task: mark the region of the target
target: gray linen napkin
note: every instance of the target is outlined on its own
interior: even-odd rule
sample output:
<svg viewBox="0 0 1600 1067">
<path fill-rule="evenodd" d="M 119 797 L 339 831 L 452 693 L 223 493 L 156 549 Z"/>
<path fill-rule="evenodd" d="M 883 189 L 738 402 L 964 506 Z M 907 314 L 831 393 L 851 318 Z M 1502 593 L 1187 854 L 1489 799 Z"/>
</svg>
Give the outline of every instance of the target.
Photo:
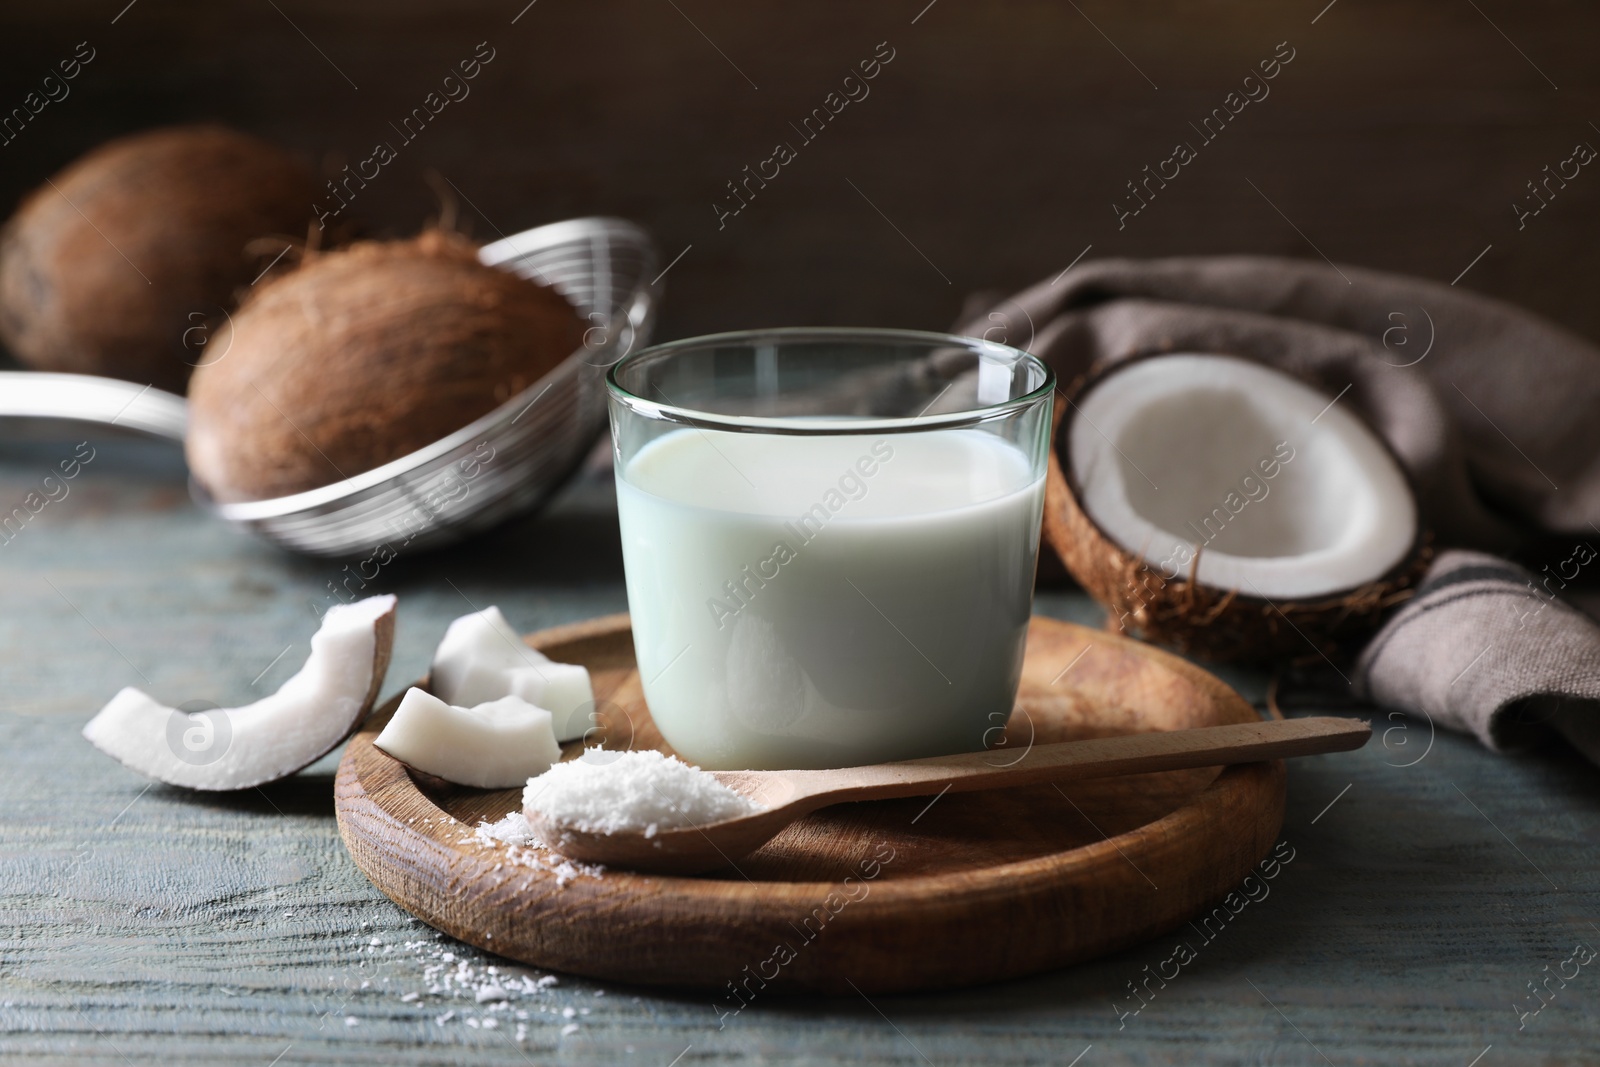
<svg viewBox="0 0 1600 1067">
<path fill-rule="evenodd" d="M 1008 299 L 971 304 L 960 331 L 1027 348 L 1051 364 L 1064 382 L 1123 359 L 1156 352 L 1194 351 L 1232 354 L 1278 367 L 1337 397 L 1385 438 L 1416 488 L 1422 518 L 1439 547 L 1527 553 L 1553 541 L 1600 541 L 1600 348 L 1514 306 L 1436 282 L 1356 268 L 1272 257 L 1228 256 L 1087 261 Z M 1550 725 L 1600 760 L 1600 626 L 1557 601 L 1529 617 L 1527 576 L 1503 560 L 1446 553 L 1430 569 L 1427 582 L 1473 574 L 1461 587 L 1435 585 L 1399 611 L 1361 656 L 1360 690 L 1382 705 L 1429 716 L 1502 747 Z M 1462 673 L 1485 646 L 1481 662 Z"/>
<path fill-rule="evenodd" d="M 1358 657 L 1354 679 L 1357 694 L 1380 705 L 1423 714 L 1438 724 L 1473 733 L 1492 749 L 1523 747 L 1555 730 L 1596 762 L 1600 762 L 1600 626 L 1556 597 L 1565 571 L 1571 575 L 1600 555 L 1588 541 L 1579 541 L 1566 561 L 1539 577 L 1498 557 L 1471 551 L 1450 551 L 1439 554 L 1412 598 L 1391 617 Z"/>
</svg>

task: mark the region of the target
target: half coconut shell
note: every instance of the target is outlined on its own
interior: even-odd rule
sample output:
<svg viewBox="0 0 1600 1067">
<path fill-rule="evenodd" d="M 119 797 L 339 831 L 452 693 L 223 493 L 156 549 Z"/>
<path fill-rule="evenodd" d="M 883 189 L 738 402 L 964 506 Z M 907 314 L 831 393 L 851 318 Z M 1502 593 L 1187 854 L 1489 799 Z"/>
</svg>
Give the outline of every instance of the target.
<svg viewBox="0 0 1600 1067">
<path fill-rule="evenodd" d="M 1399 562 L 1363 582 L 1322 593 L 1284 597 L 1259 595 L 1247 589 L 1209 585 L 1197 578 L 1206 548 L 1196 540 L 1195 552 L 1182 569 L 1153 565 L 1142 552 L 1111 537 L 1085 507 L 1083 487 L 1073 475 L 1072 427 L 1085 399 L 1114 375 L 1144 361 L 1173 357 L 1154 355 L 1112 365 L 1069 385 L 1057 397 L 1047 475 L 1042 537 L 1081 586 L 1107 610 L 1107 628 L 1219 662 L 1261 662 L 1310 657 L 1335 661 L 1348 657 L 1376 630 L 1385 611 L 1408 598 L 1432 557 L 1430 538 L 1420 524 Z M 1371 435 L 1393 461 L 1393 455 L 1375 433 Z"/>
</svg>

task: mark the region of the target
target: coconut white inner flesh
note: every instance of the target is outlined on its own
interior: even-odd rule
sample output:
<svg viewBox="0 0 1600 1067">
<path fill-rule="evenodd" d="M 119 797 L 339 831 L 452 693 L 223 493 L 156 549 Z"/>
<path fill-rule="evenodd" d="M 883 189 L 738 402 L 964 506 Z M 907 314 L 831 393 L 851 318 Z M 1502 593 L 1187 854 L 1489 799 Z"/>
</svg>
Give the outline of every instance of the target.
<svg viewBox="0 0 1600 1067">
<path fill-rule="evenodd" d="M 411 688 L 375 741 L 375 746 L 414 768 L 458 784 L 487 789 L 522 787 L 529 778 L 545 773 L 562 755 L 553 731 L 551 713 L 512 695 L 469 708 L 450 705 L 419 688 Z"/>
<path fill-rule="evenodd" d="M 136 688 L 124 688 L 84 727 L 83 735 L 98 748 L 144 775 L 175 785 L 204 790 L 238 789 L 277 780 L 305 767 L 340 743 L 367 710 L 377 655 L 377 621 L 394 610 L 396 597 L 387 595 L 329 607 L 311 641 L 311 652 L 302 668 L 275 693 L 247 706 L 193 713 L 166 706 Z"/>
<path fill-rule="evenodd" d="M 1069 431 L 1072 472 L 1083 508 L 1105 534 L 1166 578 L 1188 577 L 1194 554 L 1199 553 L 1197 580 L 1204 585 L 1270 598 L 1306 598 L 1345 591 L 1382 576 L 1406 556 L 1415 539 L 1417 520 L 1414 499 L 1398 466 L 1366 426 L 1327 396 L 1280 372 L 1232 357 L 1188 354 L 1145 359 L 1109 376 L 1080 400 Z"/>
<path fill-rule="evenodd" d="M 566 742 L 582 737 L 594 724 L 590 714 L 595 710 L 590 675 L 582 665 L 557 663 L 526 645 L 495 605 L 452 621 L 435 653 L 430 670 L 430 690 L 448 705 L 469 708 L 511 695 L 551 712 L 556 740 Z"/>
</svg>

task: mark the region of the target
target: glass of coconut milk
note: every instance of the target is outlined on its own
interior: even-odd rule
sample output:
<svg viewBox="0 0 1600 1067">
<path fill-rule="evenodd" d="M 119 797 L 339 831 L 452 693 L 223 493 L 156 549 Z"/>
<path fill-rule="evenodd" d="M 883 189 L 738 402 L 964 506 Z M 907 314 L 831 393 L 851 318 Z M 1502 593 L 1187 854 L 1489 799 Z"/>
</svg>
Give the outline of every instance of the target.
<svg viewBox="0 0 1600 1067">
<path fill-rule="evenodd" d="M 838 767 L 980 749 L 998 737 L 1015 701 L 1032 601 L 1054 380 L 1046 365 L 1020 350 L 978 339 L 894 330 L 778 329 L 717 335 L 660 345 L 626 357 L 607 374 L 626 583 L 640 676 L 651 715 L 669 744 L 685 759 L 712 769 Z"/>
</svg>

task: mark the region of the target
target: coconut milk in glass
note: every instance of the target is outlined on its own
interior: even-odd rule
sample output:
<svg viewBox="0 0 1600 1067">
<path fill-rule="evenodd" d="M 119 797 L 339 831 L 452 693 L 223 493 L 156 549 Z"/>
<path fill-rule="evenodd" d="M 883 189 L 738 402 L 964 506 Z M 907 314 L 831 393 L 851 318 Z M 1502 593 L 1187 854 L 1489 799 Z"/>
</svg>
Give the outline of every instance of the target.
<svg viewBox="0 0 1600 1067">
<path fill-rule="evenodd" d="M 619 514 L 636 653 L 646 702 L 665 739 L 685 760 L 715 769 L 845 766 L 979 749 L 998 736 L 1012 709 L 1022 663 L 1037 552 L 1052 379 L 1033 357 L 989 342 L 892 331 L 783 330 L 731 335 L 660 346 L 624 360 L 610 375 Z"/>
</svg>

